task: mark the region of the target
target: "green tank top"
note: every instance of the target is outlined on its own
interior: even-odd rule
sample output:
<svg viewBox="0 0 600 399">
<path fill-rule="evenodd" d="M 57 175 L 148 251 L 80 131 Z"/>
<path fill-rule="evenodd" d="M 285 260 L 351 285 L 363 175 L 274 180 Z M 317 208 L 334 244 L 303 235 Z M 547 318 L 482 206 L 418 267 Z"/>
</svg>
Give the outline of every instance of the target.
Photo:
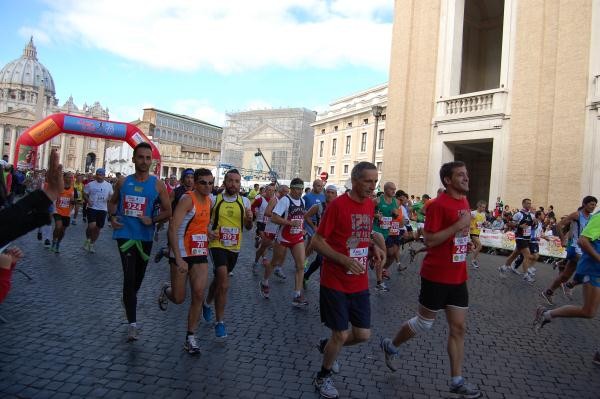
<svg viewBox="0 0 600 399">
<path fill-rule="evenodd" d="M 395 198 L 392 198 L 392 202 L 388 204 L 382 196 L 379 200 L 379 202 L 375 210 L 375 214 L 379 212 L 383 215 L 380 218 L 375 220 L 374 227 L 375 231 L 382 234 L 386 238 L 387 238 L 391 224 L 393 218 L 392 213 L 393 210 L 399 208 Z"/>
</svg>

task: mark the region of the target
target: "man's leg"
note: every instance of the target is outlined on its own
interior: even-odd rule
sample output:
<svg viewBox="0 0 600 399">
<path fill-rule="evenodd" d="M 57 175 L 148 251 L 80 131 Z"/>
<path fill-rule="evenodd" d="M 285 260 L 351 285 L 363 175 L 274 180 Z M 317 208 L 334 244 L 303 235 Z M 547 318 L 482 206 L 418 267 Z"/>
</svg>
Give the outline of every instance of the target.
<svg viewBox="0 0 600 399">
<path fill-rule="evenodd" d="M 295 292 L 295 296 L 301 295 L 303 285 L 304 269 L 305 253 L 305 249 L 304 242 L 300 242 L 295 245 L 290 249 L 294 260 L 296 269 L 295 274 L 295 286 L 294 288 Z"/>
<path fill-rule="evenodd" d="M 188 334 L 196 331 L 204 299 L 204 292 L 208 278 L 208 263 L 197 263 L 199 264 L 194 264 L 189 272 L 190 280 L 190 287 L 192 295 L 191 304 L 188 312 L 187 327 Z"/>
<path fill-rule="evenodd" d="M 423 333 L 430 329 L 436 317 L 437 312 L 428 309 L 421 305 L 419 305 L 417 311 L 417 316 L 404 322 L 396 335 L 392 341 L 393 345 L 397 347 L 414 337 L 419 333 Z"/>
<path fill-rule="evenodd" d="M 227 293 L 229 285 L 228 276 L 228 270 L 227 265 L 220 265 L 216 267 L 215 276 L 213 282 L 214 286 L 213 290 L 214 292 L 214 296 L 216 319 L 217 323 L 224 321 L 224 312 L 227 299 Z"/>
<path fill-rule="evenodd" d="M 182 304 L 185 300 L 186 292 L 186 288 L 185 284 L 188 277 L 190 271 L 188 266 L 188 272 L 180 272 L 174 262 L 170 261 L 169 263 L 170 267 L 170 272 L 171 282 L 169 286 L 163 286 L 165 294 L 170 301 L 176 304 Z"/>
<path fill-rule="evenodd" d="M 327 342 L 324 349 L 324 353 L 322 365 L 321 366 L 330 371 L 342 348 L 342 347 L 355 345 L 366 341 L 370 338 L 371 330 L 362 328 L 352 327 L 351 329 L 343 331 L 338 331 L 332 330 L 331 338 Z"/>
<path fill-rule="evenodd" d="M 593 318 L 597 314 L 600 303 L 600 287 L 596 287 L 589 283 L 586 283 L 583 288 L 583 294 L 584 304 L 581 306 L 566 305 L 549 311 L 550 318 Z"/>
<path fill-rule="evenodd" d="M 462 367 L 464 356 L 464 340 L 466 328 L 466 321 L 467 309 L 453 306 L 448 306 L 445 311 L 449 329 L 448 343 L 447 347 L 448 353 L 450 359 L 451 377 L 458 377 L 462 376 Z"/>
</svg>

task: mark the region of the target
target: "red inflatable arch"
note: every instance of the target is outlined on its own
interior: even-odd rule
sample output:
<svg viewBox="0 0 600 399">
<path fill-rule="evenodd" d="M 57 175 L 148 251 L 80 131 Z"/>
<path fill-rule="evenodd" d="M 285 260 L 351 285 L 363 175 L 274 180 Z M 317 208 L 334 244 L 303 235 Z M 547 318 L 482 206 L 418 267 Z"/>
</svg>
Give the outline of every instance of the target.
<svg viewBox="0 0 600 399">
<path fill-rule="evenodd" d="M 64 133 L 124 141 L 133 147 L 142 142 L 147 142 L 152 147 L 153 169 L 155 176 L 160 176 L 160 154 L 157 148 L 142 131 L 132 124 L 105 120 L 95 119 L 60 113 L 49 116 L 23 132 L 18 139 L 15 148 L 14 158 L 18 168 L 31 169 L 36 165 L 37 155 L 37 147 L 60 133 Z"/>
</svg>

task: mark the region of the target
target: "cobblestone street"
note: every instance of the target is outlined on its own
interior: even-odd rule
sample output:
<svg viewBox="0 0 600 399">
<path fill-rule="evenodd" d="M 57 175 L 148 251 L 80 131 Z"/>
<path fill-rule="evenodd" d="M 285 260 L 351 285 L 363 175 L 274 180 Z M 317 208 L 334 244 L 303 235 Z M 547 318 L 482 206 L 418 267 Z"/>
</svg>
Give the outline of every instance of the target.
<svg viewBox="0 0 600 399">
<path fill-rule="evenodd" d="M 159 311 L 156 300 L 161 283 L 169 277 L 166 259 L 157 265 L 151 260 L 138 300 L 138 323 L 141 329 L 139 342 L 126 343 L 127 326 L 120 300 L 122 276 L 116 243 L 111 239 L 111 228 L 105 228 L 97 245 L 97 254 L 88 254 L 82 248 L 84 227 L 81 223 L 68 229 L 59 255 L 48 252 L 32 233 L 15 242 L 26 252 L 26 257 L 17 267 L 32 276 L 31 282 L 21 273 L 14 272 L 12 290 L 0 310 L 7 323 L 0 322 L 0 397 L 17 397 L 206 398 L 319 398 L 311 383 L 322 359 L 314 345 L 330 332 L 320 324 L 318 305 L 318 276 L 314 275 L 307 292 L 308 309 L 298 309 L 291 306 L 292 270 L 289 258 L 285 268 L 287 281 L 271 280 L 271 299 L 265 300 L 258 295 L 258 277 L 251 274 L 254 253 L 252 233 L 246 233 L 243 250 L 232 278 L 225 320 L 230 336 L 220 342 L 215 338 L 213 325 L 201 322 L 197 334 L 202 353 L 195 358 L 183 351 L 189 293 L 184 306 L 170 304 L 166 312 Z M 548 264 L 537 264 L 538 279 L 533 288 L 513 275 L 504 280 L 499 279 L 496 268 L 505 258 L 482 254 L 480 270 L 470 270 L 470 299 L 464 375 L 470 382 L 478 385 L 486 398 L 598 398 L 600 390 L 600 368 L 591 363 L 592 357 L 598 345 L 599 320 L 558 320 L 548 325 L 536 336 L 531 328 L 534 310 L 541 301 L 539 293 L 556 274 Z M 340 357 L 341 373 L 333 377 L 342 398 L 433 398 L 448 397 L 449 364 L 446 352 L 447 328 L 443 314 L 439 316 L 431 332 L 412 341 L 402 348 L 399 371 L 392 373 L 385 367 L 378 345 L 379 337 L 394 335 L 402 321 L 415 315 L 419 280 L 416 263 L 400 274 L 394 270 L 388 294 L 372 291 L 372 338 L 368 343 L 344 349 Z M 578 287 L 573 303 L 581 303 L 581 291 Z M 569 302 L 557 293 L 558 304 Z M 160 245 L 155 243 L 153 254 Z"/>
</svg>

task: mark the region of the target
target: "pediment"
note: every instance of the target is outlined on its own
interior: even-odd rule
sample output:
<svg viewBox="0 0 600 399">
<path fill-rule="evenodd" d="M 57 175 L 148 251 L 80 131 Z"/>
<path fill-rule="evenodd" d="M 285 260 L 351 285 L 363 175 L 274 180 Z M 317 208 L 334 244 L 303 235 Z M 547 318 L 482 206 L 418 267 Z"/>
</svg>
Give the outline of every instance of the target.
<svg viewBox="0 0 600 399">
<path fill-rule="evenodd" d="M 24 119 L 33 121 L 36 119 L 35 114 L 35 113 L 27 109 L 17 109 L 15 110 L 8 111 L 6 112 L 0 113 L 0 117 L 16 118 L 20 119 Z"/>
<path fill-rule="evenodd" d="M 262 124 L 247 134 L 241 137 L 242 142 L 255 141 L 271 141 L 288 140 L 292 138 L 290 134 L 272 126 L 268 124 Z"/>
</svg>

